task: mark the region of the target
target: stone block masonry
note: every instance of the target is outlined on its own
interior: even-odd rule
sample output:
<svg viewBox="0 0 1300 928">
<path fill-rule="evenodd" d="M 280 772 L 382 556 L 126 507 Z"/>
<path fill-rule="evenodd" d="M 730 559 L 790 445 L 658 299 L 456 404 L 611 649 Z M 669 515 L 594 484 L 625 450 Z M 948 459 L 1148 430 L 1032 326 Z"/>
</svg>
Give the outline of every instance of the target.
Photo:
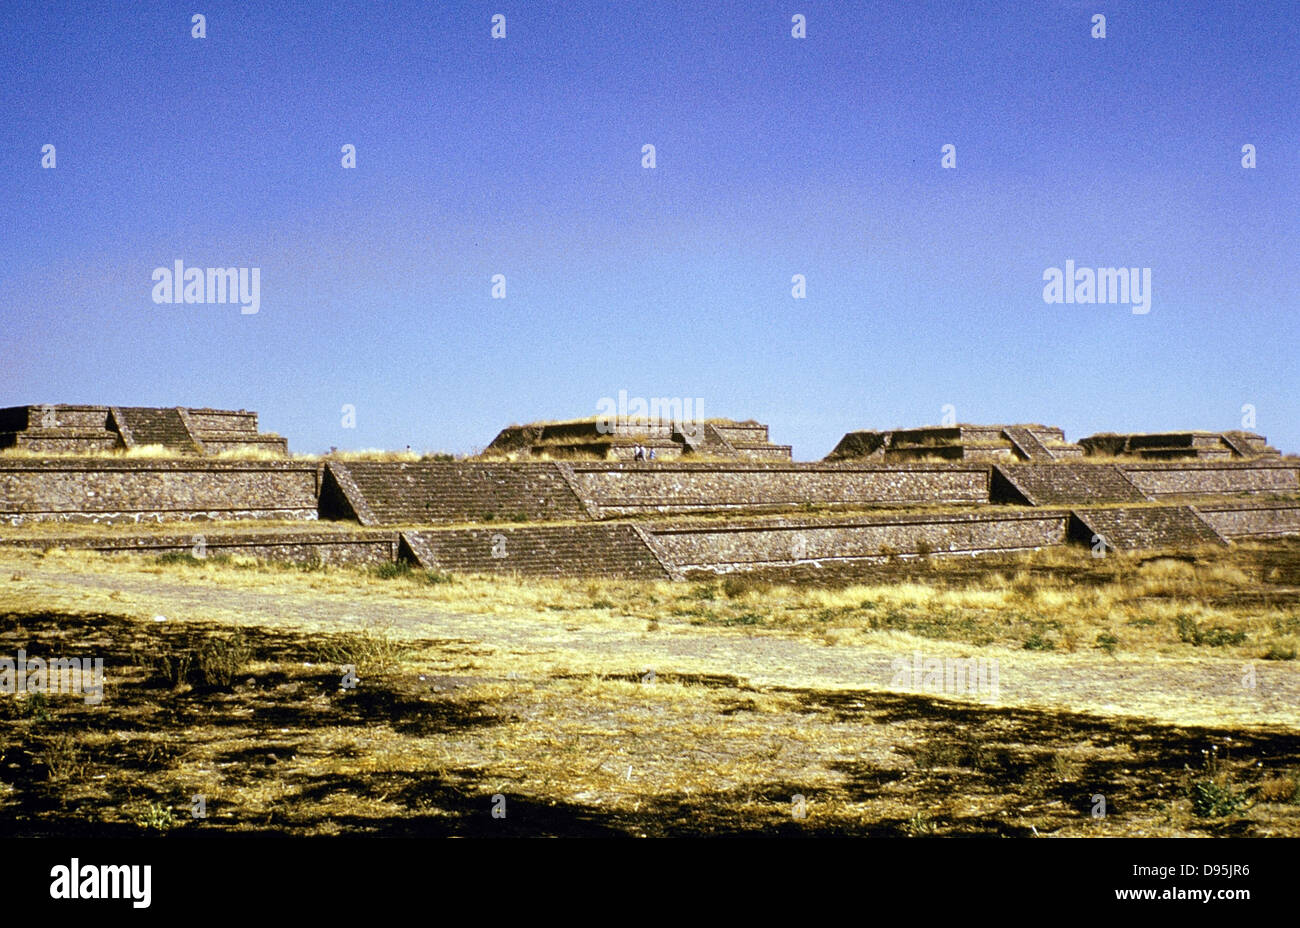
<svg viewBox="0 0 1300 928">
<path fill-rule="evenodd" d="M 307 565 L 340 566 L 367 566 L 395 562 L 398 558 L 399 537 L 397 532 L 368 530 L 354 531 L 310 531 L 294 530 L 237 532 L 204 532 L 197 529 L 191 533 L 116 534 L 112 537 L 79 535 L 42 536 L 38 538 L 8 537 L 0 532 L 0 544 L 39 549 L 64 548 L 98 551 L 104 553 L 130 553 L 157 557 L 168 554 L 185 554 L 205 558 L 241 556 L 264 560 Z"/>
<path fill-rule="evenodd" d="M 1032 505 L 1065 505 L 1082 502 L 1101 503 L 1144 502 L 1148 497 L 1113 465 L 1084 463 L 1053 463 L 1047 464 L 993 465 L 992 496 L 993 501 Z"/>
<path fill-rule="evenodd" d="M 1183 459 L 1208 461 L 1279 456 L 1279 452 L 1268 445 L 1265 436 L 1252 432 L 1238 430 L 1223 432 L 1196 431 L 1157 433 L 1104 433 L 1081 439 L 1080 444 L 1089 454 L 1154 459 Z"/>
<path fill-rule="evenodd" d="M 318 464 L 283 461 L 213 461 L 196 458 L 172 459 L 0 458 L 0 523 L 15 525 L 28 521 L 121 522 L 247 519 L 308 520 L 317 519 L 320 479 Z"/>
<path fill-rule="evenodd" d="M 571 526 L 541 526 L 403 531 L 400 556 L 428 568 L 466 573 L 516 573 L 526 576 L 583 576 L 643 579 L 679 579 L 695 571 L 723 573 L 793 565 L 835 566 L 883 562 L 892 557 L 949 556 L 1027 550 L 1066 543 L 1068 511 L 1035 510 L 1024 512 L 930 515 L 892 513 L 852 519 L 775 519 L 734 524 L 708 523 L 608 523 Z"/>
<path fill-rule="evenodd" d="M 723 464 L 670 463 L 646 466 L 634 465 L 562 464 L 575 490 L 599 519 L 639 514 L 667 514 L 735 510 L 791 509 L 806 504 L 841 508 L 916 503 L 986 503 L 989 498 L 989 468 L 985 465 L 940 465 L 772 464 L 740 462 Z"/>
<path fill-rule="evenodd" d="M 329 463 L 321 514 L 327 518 L 355 518 L 363 524 L 422 524 L 453 521 L 514 521 L 610 519 L 640 514 L 671 514 L 734 510 L 790 509 L 809 503 L 840 508 L 917 503 L 987 503 L 989 472 L 986 465 L 873 465 L 775 464 L 732 461 L 724 463 L 672 463 L 640 464 L 598 463 L 377 462 Z"/>
<path fill-rule="evenodd" d="M 1105 546 L 1117 550 L 1132 550 L 1166 548 L 1182 548 L 1225 544 L 1227 539 L 1195 510 L 1188 506 L 1147 506 L 1143 507 L 1115 507 L 1103 509 L 1081 509 L 1073 511 L 1070 529 L 1071 540 L 1094 547 L 1104 541 Z"/>
<path fill-rule="evenodd" d="M 647 543 L 644 533 L 635 526 L 624 524 L 589 524 L 573 526 L 541 526 L 427 530 L 402 532 L 401 556 L 427 568 L 462 573 L 497 574 L 549 577 L 597 577 L 650 580 L 667 580 L 671 575 Z"/>
<path fill-rule="evenodd" d="M 1149 497 L 1154 499 L 1219 495 L 1250 494 L 1276 494 L 1293 495 L 1300 492 L 1300 463 L 1293 460 L 1270 461 L 1265 459 L 1242 463 L 1219 464 L 1213 463 L 1159 463 L 1123 464 L 1118 467 L 1131 483 Z"/>
<path fill-rule="evenodd" d="M 932 515 L 889 513 L 849 519 L 776 519 L 740 524 L 695 523 L 649 524 L 643 527 L 651 546 L 676 578 L 699 570 L 719 573 L 796 565 L 838 566 L 850 563 L 879 563 L 896 556 L 950 556 L 1028 550 L 1066 543 L 1068 511 L 1039 509 L 1033 511 L 938 514 Z"/>
<path fill-rule="evenodd" d="M 38 453 L 80 453 L 126 449 L 147 445 L 159 445 L 178 455 L 213 455 L 232 450 L 254 450 L 264 455 L 288 456 L 287 442 L 283 437 L 258 432 L 257 413 L 206 408 L 89 406 L 55 405 L 9 407 L 0 410 L 0 449 L 14 447 Z"/>
<path fill-rule="evenodd" d="M 365 525 L 458 522 L 562 521 L 589 518 L 589 513 L 555 463 L 427 462 L 329 462 L 321 508 L 326 518 L 353 518 Z"/>
<path fill-rule="evenodd" d="M 1196 507 L 1199 515 L 1221 535 L 1233 539 L 1265 538 L 1300 534 L 1300 501 L 1281 501 L 1271 502 L 1255 502 L 1227 503 Z"/>
<path fill-rule="evenodd" d="M 1008 461 L 1023 460 L 1042 462 L 1081 457 L 1084 451 L 1079 446 L 1067 443 L 1061 428 L 1036 424 L 1012 425 L 982 425 L 958 424 L 888 431 L 858 431 L 847 433 L 825 460 L 830 461 L 875 458 L 892 461 L 906 461 L 932 459 L 978 461 Z"/>
<path fill-rule="evenodd" d="M 632 460 L 637 444 L 654 450 L 659 460 L 691 456 L 790 461 L 791 446 L 773 444 L 769 439 L 767 426 L 752 420 L 744 421 L 713 419 L 684 423 L 676 419 L 621 419 L 614 417 L 606 421 L 594 417 L 566 422 L 542 422 L 503 429 L 485 451 L 486 455 L 520 454 L 558 459 Z"/>
</svg>

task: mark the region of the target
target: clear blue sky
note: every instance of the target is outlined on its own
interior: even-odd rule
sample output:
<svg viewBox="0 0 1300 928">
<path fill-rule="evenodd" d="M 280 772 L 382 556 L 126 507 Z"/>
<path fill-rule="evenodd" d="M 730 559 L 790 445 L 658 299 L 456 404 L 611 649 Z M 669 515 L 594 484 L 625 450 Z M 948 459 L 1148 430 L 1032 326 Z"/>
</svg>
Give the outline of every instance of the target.
<svg viewBox="0 0 1300 928">
<path fill-rule="evenodd" d="M 299 451 L 377 447 L 472 451 L 510 422 L 594 414 L 602 396 L 701 397 L 707 415 L 760 419 L 803 460 L 824 456 L 846 430 L 936 423 L 949 403 L 963 422 L 1038 421 L 1061 425 L 1072 440 L 1099 431 L 1239 428 L 1243 403 L 1256 407 L 1258 429 L 1285 451 L 1299 451 L 1300 13 L 1293 2 L 1094 3 L 804 2 L 329 3 L 4 3 L 0 11 L 0 402 L 248 407 Z M 1081 265 L 1151 267 L 1154 297 L 1147 316 L 1116 305 L 1045 305 L 1042 272 L 1070 259 Z M 262 307 L 154 304 L 152 271 L 179 258 L 191 266 L 260 267 Z M 207 15 L 207 39 L 190 38 L 192 13 Z M 792 13 L 806 14 L 808 38 L 790 37 Z M 791 298 L 791 275 L 806 274 L 808 299 Z M 1092 13 L 1107 15 L 1107 38 L 1090 37 Z M 507 299 L 491 300 L 490 279 L 506 274 Z M 341 168 L 341 145 L 357 146 L 357 169 Z M 940 168 L 942 145 L 956 145 L 957 169 Z M 508 37 L 492 40 L 490 18 L 504 13 Z M 1240 166 L 1245 143 L 1256 145 L 1258 168 Z M 356 429 L 341 428 L 342 405 L 356 406 Z M 57 167 L 40 168 L 44 144 L 56 145 Z M 645 143 L 657 146 L 657 168 L 640 166 Z"/>
</svg>

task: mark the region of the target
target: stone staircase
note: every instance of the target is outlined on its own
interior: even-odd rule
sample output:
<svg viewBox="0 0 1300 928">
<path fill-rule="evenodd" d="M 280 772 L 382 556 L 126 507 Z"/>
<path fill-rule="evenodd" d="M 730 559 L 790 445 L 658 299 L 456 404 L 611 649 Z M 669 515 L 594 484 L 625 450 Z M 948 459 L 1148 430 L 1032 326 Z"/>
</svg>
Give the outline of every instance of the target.
<svg viewBox="0 0 1300 928">
<path fill-rule="evenodd" d="M 330 462 L 327 466 L 327 494 L 334 493 L 334 498 L 322 498 L 322 510 L 326 517 L 352 517 L 365 524 L 421 524 L 439 522 L 579 520 L 588 518 L 588 512 L 555 463 L 499 464 L 472 462 Z"/>
<path fill-rule="evenodd" d="M 1224 443 L 1238 456 L 1247 458 L 1256 456 L 1259 453 L 1241 438 L 1230 433 L 1222 433 L 1220 437 Z"/>
<path fill-rule="evenodd" d="M 200 454 L 202 449 L 188 429 L 178 408 L 113 407 L 114 417 L 121 416 L 117 423 L 128 447 L 144 445 L 160 445 L 172 451 L 187 454 Z"/>
<path fill-rule="evenodd" d="M 1085 544 L 1094 545 L 1094 536 L 1100 536 L 1108 546 L 1117 550 L 1129 550 L 1190 547 L 1209 544 L 1226 544 L 1227 540 L 1190 506 L 1154 506 L 1148 507 L 1092 509 L 1077 509 L 1072 512 L 1071 537 Z"/>
<path fill-rule="evenodd" d="M 1012 465 L 994 464 L 991 492 L 994 501 L 1043 506 L 1076 504 L 1081 501 L 1100 503 L 1144 502 L 1149 500 L 1116 466 L 1108 465 L 1060 462 L 1048 464 L 1029 463 Z"/>
<path fill-rule="evenodd" d="M 634 526 L 623 524 L 591 524 L 574 526 L 494 527 L 403 532 L 399 555 L 425 568 L 460 573 L 513 574 L 542 577 L 565 577 L 582 576 L 653 580 L 669 580 L 669 573 L 648 545 L 643 534 Z"/>
<path fill-rule="evenodd" d="M 681 426 L 674 426 L 671 437 L 674 442 L 680 442 L 686 451 L 696 454 L 708 454 L 738 457 L 737 449 L 710 423 L 698 423 L 684 430 Z"/>
<path fill-rule="evenodd" d="M 1009 426 L 1003 430 L 1005 436 L 1012 444 L 1018 454 L 1026 460 L 1031 461 L 1054 461 L 1056 457 L 1044 443 L 1028 429 L 1023 427 Z"/>
</svg>

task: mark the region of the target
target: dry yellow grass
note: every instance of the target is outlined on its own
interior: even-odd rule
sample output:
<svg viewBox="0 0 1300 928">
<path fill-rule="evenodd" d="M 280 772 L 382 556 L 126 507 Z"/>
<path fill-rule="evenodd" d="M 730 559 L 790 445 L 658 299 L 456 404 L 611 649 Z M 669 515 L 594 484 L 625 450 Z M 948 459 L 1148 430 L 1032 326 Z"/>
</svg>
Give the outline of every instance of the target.
<svg viewBox="0 0 1300 928">
<path fill-rule="evenodd" d="M 66 457 L 101 459 L 112 459 L 169 458 L 182 457 L 177 452 L 162 445 L 154 444 L 132 446 L 128 449 L 96 450 L 92 451 L 62 452 L 35 451 L 22 448 L 7 448 L 0 451 L 0 458 L 31 459 L 44 459 Z"/>
<path fill-rule="evenodd" d="M 1100 561 L 1073 549 L 1046 550 L 1016 558 L 1019 569 L 968 574 L 969 564 L 935 559 L 929 569 L 911 565 L 902 577 L 886 573 L 878 581 L 826 588 L 759 582 L 742 575 L 688 583 L 460 576 L 448 582 L 423 570 L 389 580 L 367 569 L 325 568 L 307 572 L 245 559 L 141 564 L 131 556 L 55 550 L 46 554 L 75 569 L 103 573 L 139 570 L 175 576 L 207 575 L 245 591 L 282 592 L 309 589 L 336 595 L 376 593 L 452 611 L 502 615 L 518 612 L 561 612 L 607 621 L 676 619 L 704 628 L 743 628 L 749 633 L 824 638 L 828 633 L 844 644 L 868 642 L 888 631 L 921 639 L 1059 652 L 1093 651 L 1180 656 L 1210 653 L 1247 659 L 1286 659 L 1300 633 L 1298 596 L 1282 587 L 1273 602 L 1248 545 L 1232 551 L 1205 551 L 1195 562 L 1118 553 Z M 312 532 L 320 527 L 301 523 L 293 527 Z"/>
</svg>

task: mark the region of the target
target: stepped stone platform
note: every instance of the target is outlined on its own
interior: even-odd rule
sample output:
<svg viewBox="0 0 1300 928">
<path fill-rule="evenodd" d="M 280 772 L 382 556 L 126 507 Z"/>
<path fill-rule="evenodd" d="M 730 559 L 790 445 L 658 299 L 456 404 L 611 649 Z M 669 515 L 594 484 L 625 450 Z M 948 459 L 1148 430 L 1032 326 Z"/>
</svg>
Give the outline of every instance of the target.
<svg viewBox="0 0 1300 928">
<path fill-rule="evenodd" d="M 1084 503 L 1117 503 L 1248 495 L 1294 495 L 1300 493 L 1300 461 L 1262 459 L 1218 464 L 1202 461 L 1119 464 L 1081 462 L 1077 463 L 994 465 L 991 486 L 991 501 L 1035 505 L 1067 505 Z"/>
<path fill-rule="evenodd" d="M 341 464 L 331 461 L 326 468 L 321 508 L 323 518 L 353 518 L 365 525 L 485 521 L 598 520 L 644 514 L 657 515 L 734 510 L 753 511 L 793 508 L 808 504 L 847 508 L 914 503 L 986 503 L 989 498 L 989 471 L 980 465 L 891 465 L 762 464 L 758 462 L 633 464 L 600 463 L 374 462 Z"/>
<path fill-rule="evenodd" d="M 1072 543 L 1095 547 L 1098 537 L 1114 550 L 1173 549 L 1226 544 L 1230 539 L 1275 537 L 1300 533 L 1300 500 L 1217 503 L 1208 506 L 1154 505 L 1068 509 L 1000 507 L 960 512 L 885 512 L 844 516 L 750 518 L 740 521 L 696 521 L 677 519 L 654 522 L 428 528 L 404 530 L 358 529 L 325 522 L 311 529 L 286 528 L 84 535 L 66 534 L 31 537 L 0 532 L 0 544 L 34 548 L 76 548 L 115 553 L 192 554 L 201 541 L 204 557 L 238 555 L 304 564 L 371 565 L 404 561 L 433 570 L 471 574 L 673 580 L 752 571 L 768 576 L 853 578 L 855 570 L 896 560 L 1009 554 Z"/>
<path fill-rule="evenodd" d="M 1281 456 L 1277 449 L 1268 446 L 1265 436 L 1246 431 L 1211 432 L 1204 431 L 1157 433 L 1101 433 L 1080 440 L 1080 444 L 1089 455 L 1102 455 L 1114 457 L 1131 457 L 1152 460 L 1189 460 L 1222 461 Z"/>
<path fill-rule="evenodd" d="M 878 564 L 893 558 L 965 555 L 1019 551 L 1066 543 L 1068 511 L 1036 510 L 949 514 L 888 513 L 850 518 L 774 518 L 737 522 L 606 523 L 577 526 L 542 526 L 402 531 L 402 555 L 423 567 L 467 573 L 516 573 L 529 576 L 596 576 L 644 579 L 680 579 L 697 572 L 726 573 L 772 567 Z"/>
<path fill-rule="evenodd" d="M 547 457 L 557 459 L 634 460 L 636 445 L 654 451 L 657 460 L 671 460 L 690 457 L 790 461 L 792 447 L 771 443 L 766 425 L 750 420 L 743 422 L 725 419 L 712 419 L 688 423 L 641 422 L 615 420 L 604 423 L 593 417 L 575 421 L 511 426 L 503 430 L 483 452 L 483 456 Z"/>
<path fill-rule="evenodd" d="M 1226 544 L 1227 539 L 1190 506 L 1150 506 L 1133 508 L 1077 509 L 1072 512 L 1070 538 L 1086 545 L 1095 545 L 1101 539 L 1107 547 L 1119 550 L 1135 550 L 1155 548 L 1182 548 L 1213 544 Z"/>
<path fill-rule="evenodd" d="M 827 462 L 792 463 L 788 447 L 770 444 L 765 424 L 715 419 L 695 426 L 600 432 L 595 420 L 513 427 L 500 434 L 493 453 L 524 459 L 408 462 L 213 459 L 213 454 L 251 448 L 288 453 L 283 438 L 259 434 L 256 413 L 187 407 L 23 406 L 0 410 L 0 444 L 29 453 L 0 455 L 0 527 L 0 543 L 160 553 L 192 551 L 200 521 L 218 522 L 202 550 L 319 564 L 368 564 L 407 561 L 438 570 L 546 577 L 579 576 L 668 579 L 742 571 L 849 576 L 854 569 L 898 558 L 955 557 L 1012 552 L 1103 538 L 1115 549 L 1183 548 L 1300 533 L 1300 459 L 1279 457 L 1254 433 L 1182 433 L 1151 436 L 1098 436 L 1087 449 L 1110 460 L 1080 458 L 1085 446 L 1066 444 L 1062 430 L 1040 425 L 995 425 L 848 433 Z M 170 523 L 161 530 L 59 529 L 20 530 L 26 523 Z M 82 455 L 159 444 L 171 456 Z M 665 451 L 652 463 L 621 460 L 637 444 Z M 316 520 L 312 526 L 259 524 Z"/>
<path fill-rule="evenodd" d="M 178 455 L 211 455 L 235 449 L 252 449 L 277 456 L 288 456 L 287 442 L 283 437 L 258 432 L 257 413 L 203 408 L 169 407 L 165 408 L 68 405 L 13 406 L 0 410 L 0 449 L 16 448 L 38 453 L 81 453 L 119 450 L 148 445 L 159 445 Z"/>
<path fill-rule="evenodd" d="M 827 457 L 826 461 L 877 460 L 891 461 L 948 460 L 1013 462 L 1017 460 L 1039 462 L 1077 459 L 1083 455 L 1083 448 L 1066 442 L 1061 428 L 1036 424 L 1018 425 L 958 425 L 887 431 L 858 431 L 847 433 Z"/>
</svg>

